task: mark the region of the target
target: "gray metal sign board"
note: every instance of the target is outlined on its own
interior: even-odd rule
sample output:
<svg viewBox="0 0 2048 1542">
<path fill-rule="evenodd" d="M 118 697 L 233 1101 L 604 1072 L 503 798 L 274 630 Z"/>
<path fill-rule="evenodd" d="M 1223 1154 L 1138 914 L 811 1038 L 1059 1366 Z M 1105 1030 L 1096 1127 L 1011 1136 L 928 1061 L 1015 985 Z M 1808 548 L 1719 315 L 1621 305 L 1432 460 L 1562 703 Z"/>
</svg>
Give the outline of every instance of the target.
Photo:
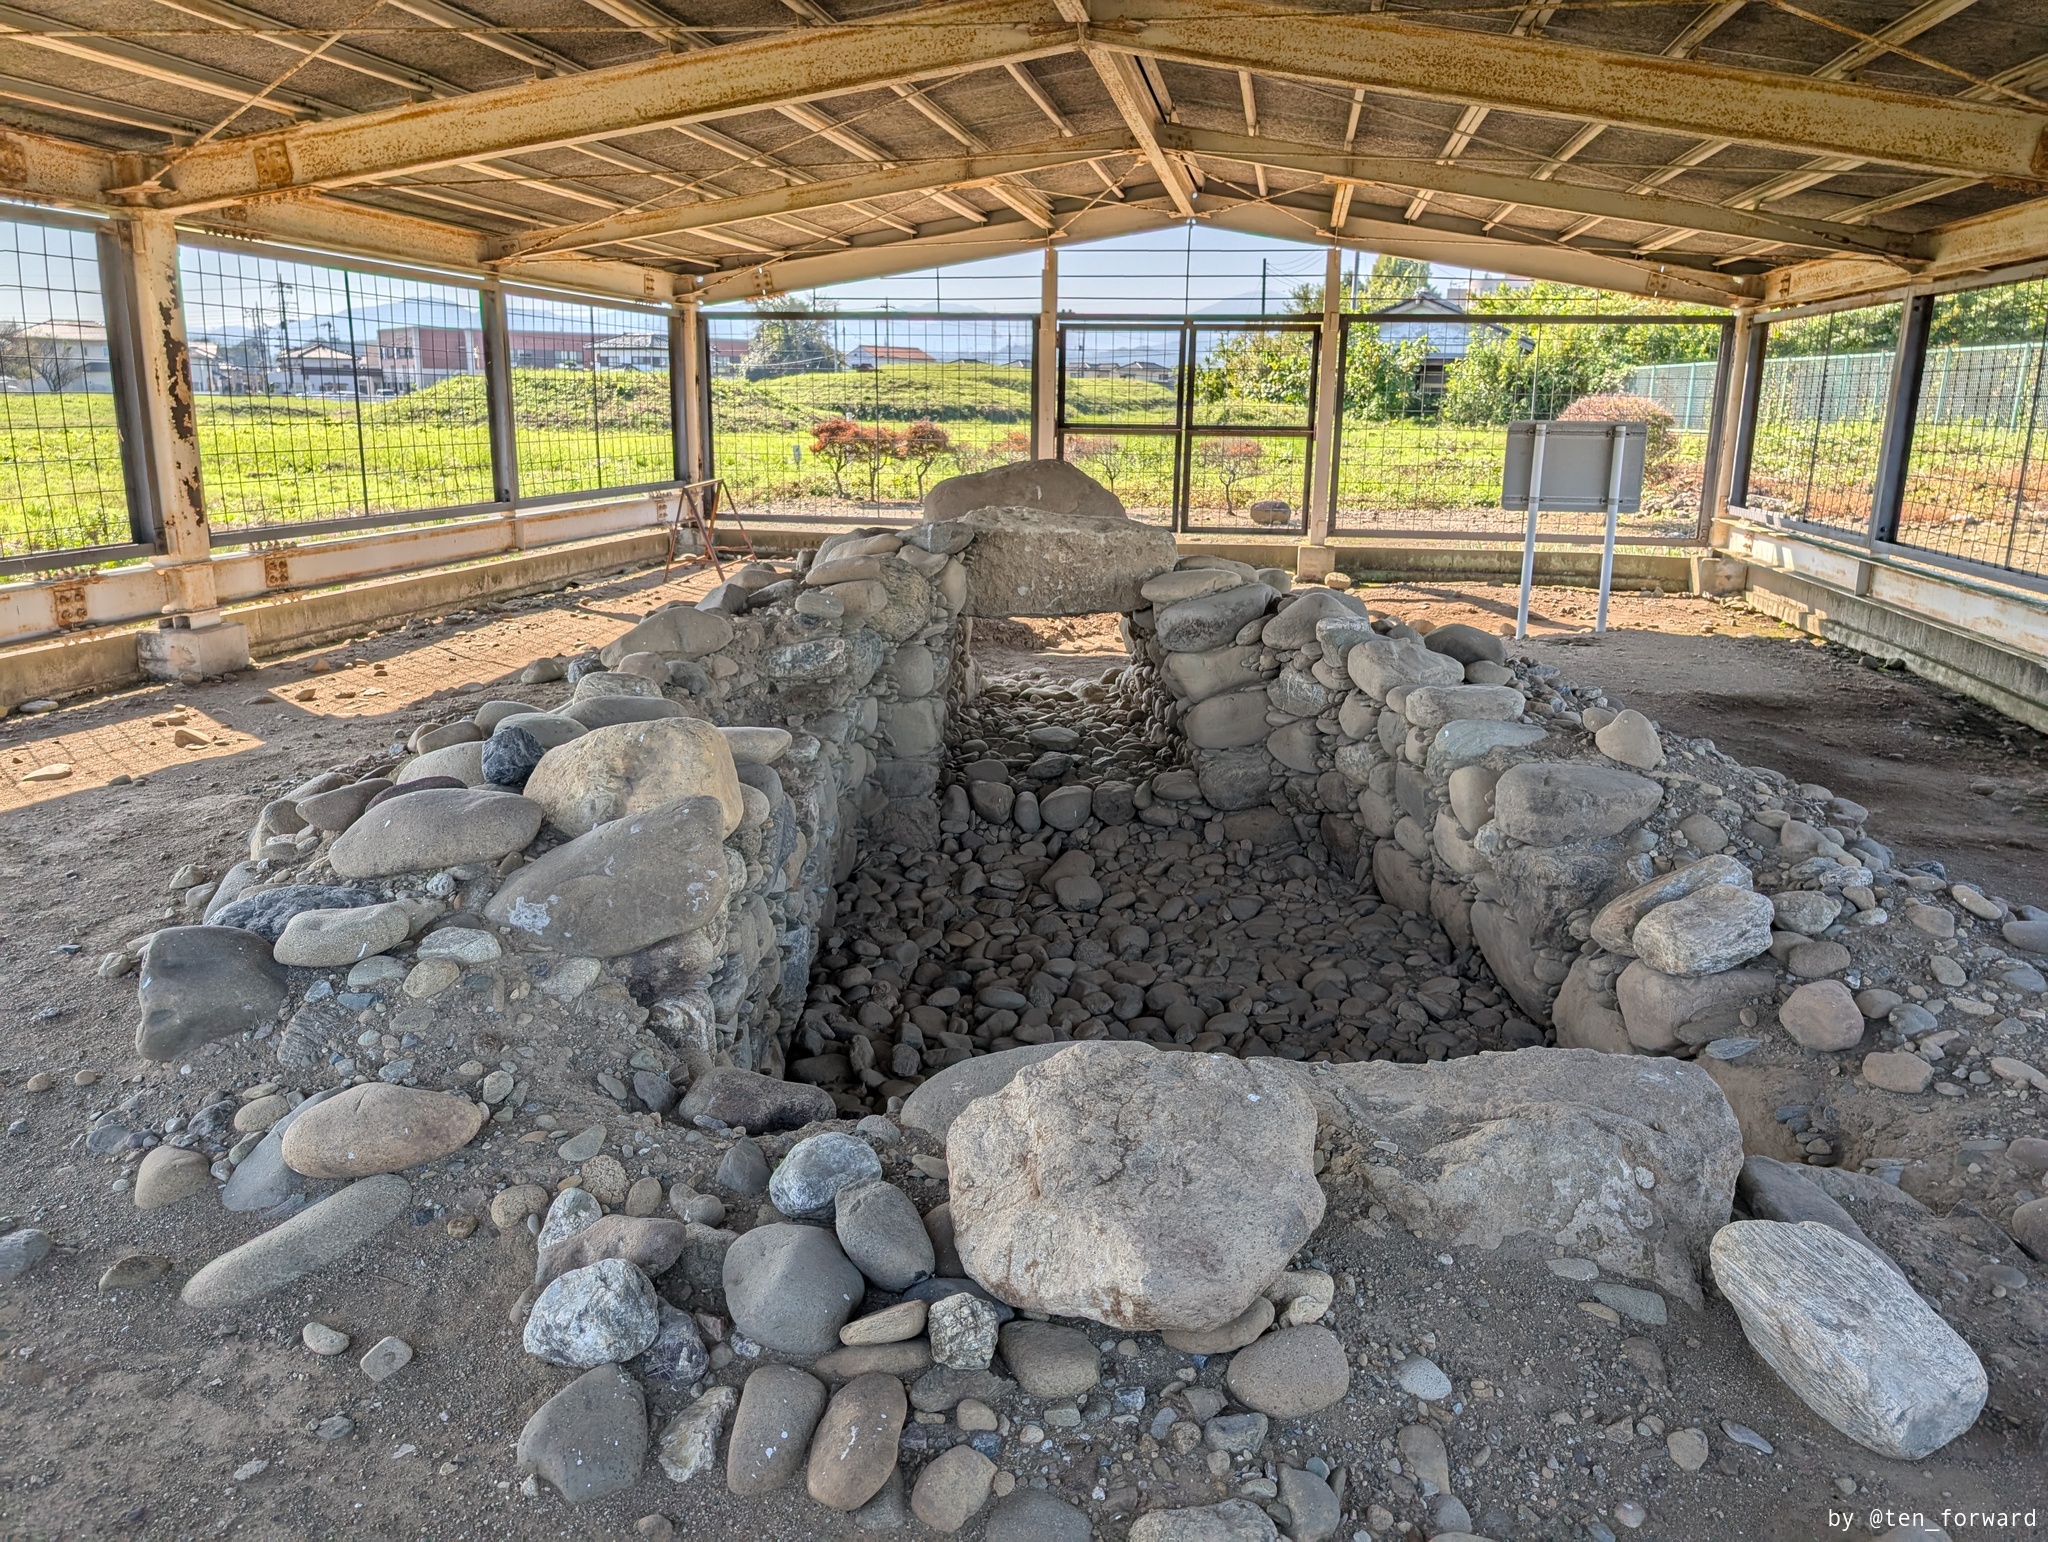
<svg viewBox="0 0 2048 1542">
<path fill-rule="evenodd" d="M 1618 512 L 1639 511 L 1647 440 L 1647 426 L 1637 422 L 1553 421 L 1541 423 L 1545 445 L 1537 504 L 1541 510 L 1553 512 L 1604 512 L 1608 509 L 1612 475 L 1610 459 L 1618 435 L 1621 460 Z M 1530 505 L 1530 477 L 1538 423 L 1523 421 L 1508 425 L 1501 506 L 1525 510 Z"/>
</svg>

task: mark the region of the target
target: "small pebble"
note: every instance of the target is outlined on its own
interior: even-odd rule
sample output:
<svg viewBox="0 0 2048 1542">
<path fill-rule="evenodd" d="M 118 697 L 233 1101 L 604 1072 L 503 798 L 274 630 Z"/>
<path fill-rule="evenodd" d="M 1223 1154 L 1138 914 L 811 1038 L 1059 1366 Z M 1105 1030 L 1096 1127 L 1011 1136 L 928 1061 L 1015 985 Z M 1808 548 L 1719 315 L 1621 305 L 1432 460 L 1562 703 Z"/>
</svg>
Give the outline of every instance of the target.
<svg viewBox="0 0 2048 1542">
<path fill-rule="evenodd" d="M 345 1352 L 351 1345 L 350 1335 L 316 1321 L 304 1324 L 301 1336 L 305 1347 L 317 1355 L 325 1357 L 337 1356 Z"/>
</svg>

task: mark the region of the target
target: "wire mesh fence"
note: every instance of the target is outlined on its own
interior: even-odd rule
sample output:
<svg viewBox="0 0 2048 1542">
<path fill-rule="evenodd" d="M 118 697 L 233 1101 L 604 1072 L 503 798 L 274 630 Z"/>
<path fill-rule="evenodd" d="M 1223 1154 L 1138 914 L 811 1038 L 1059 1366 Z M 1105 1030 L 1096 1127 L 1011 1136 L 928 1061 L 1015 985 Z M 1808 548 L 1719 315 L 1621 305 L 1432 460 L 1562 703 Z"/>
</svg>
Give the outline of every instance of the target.
<svg viewBox="0 0 2048 1542">
<path fill-rule="evenodd" d="M 1833 313 L 1772 327 L 1767 340 L 1748 473 L 1746 507 L 1838 531 L 1867 533 L 1901 307 L 1890 305 Z"/>
<path fill-rule="evenodd" d="M 743 516 L 852 521 L 909 516 L 936 480 L 1029 458 L 1033 394 L 1033 317 L 1023 316 L 860 315 L 817 310 L 764 311 L 706 317 L 714 468 Z"/>
<path fill-rule="evenodd" d="M 87 229 L 0 219 L 0 559 L 37 557 L 69 550 L 128 544 L 131 540 L 96 236 Z"/>
<path fill-rule="evenodd" d="M 509 293 L 506 302 L 513 418 L 522 497 L 602 491 L 668 482 L 676 478 L 667 322 L 660 314 Z"/>
<path fill-rule="evenodd" d="M 1430 295 L 1378 311 L 1345 317 L 1333 527 L 1339 533 L 1519 540 L 1526 515 L 1501 506 L 1507 424 L 1524 419 L 1643 421 L 1648 427 L 1648 453 L 1641 509 L 1620 519 L 1621 541 L 1661 545 L 1694 540 L 1703 493 L 1720 336 L 1719 319 L 1660 315 L 1625 319 L 1462 312 Z M 1600 513 L 1550 513 L 1541 519 L 1542 536 L 1593 536 L 1605 527 Z"/>
<path fill-rule="evenodd" d="M 203 480 L 210 523 L 220 530 L 245 531 L 486 503 L 494 489 L 484 384 L 479 296 L 474 289 L 190 243 L 179 252 Z"/>
<path fill-rule="evenodd" d="M 2044 344 L 2048 344 L 2048 280 L 1945 297 L 1936 300 L 1896 538 L 1897 544 L 2033 576 L 2048 576 L 2048 472 L 2043 466 L 2042 418 L 2048 403 L 2048 381 L 2044 381 Z"/>
</svg>

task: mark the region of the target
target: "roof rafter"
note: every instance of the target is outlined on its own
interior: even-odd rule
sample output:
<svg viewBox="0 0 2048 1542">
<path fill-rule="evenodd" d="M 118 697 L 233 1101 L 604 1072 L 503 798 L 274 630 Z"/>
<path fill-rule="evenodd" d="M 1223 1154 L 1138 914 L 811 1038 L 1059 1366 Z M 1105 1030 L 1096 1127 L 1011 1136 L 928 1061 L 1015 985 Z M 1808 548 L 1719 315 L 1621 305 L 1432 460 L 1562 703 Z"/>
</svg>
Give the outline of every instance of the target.
<svg viewBox="0 0 2048 1542">
<path fill-rule="evenodd" d="M 1003 177 L 1062 166 L 1131 149 L 1122 135 L 1098 135 L 1084 139 L 1058 140 L 1015 150 L 913 162 L 885 170 L 863 170 L 854 175 L 740 196 L 660 208 L 636 210 L 564 229 L 545 231 L 509 244 L 502 254 L 519 259 L 550 255 L 634 239 L 854 203 L 858 199 L 985 185 Z"/>
<path fill-rule="evenodd" d="M 1161 130 L 1163 144 L 1189 153 L 1306 172 L 1332 181 L 1491 199 L 1511 193 L 1523 204 L 1655 226 L 1694 221 L 1692 228 L 1745 238 L 1764 238 L 1852 253 L 1900 257 L 1923 255 L 1923 244 L 1913 236 L 1789 216 L 1768 215 L 1660 196 L 1611 191 L 1555 180 L 1535 185 L 1519 174 L 1403 158 L 1343 154 L 1306 145 L 1169 126 Z"/>
<path fill-rule="evenodd" d="M 1248 0 L 1203 0 L 1198 15 L 1186 0 L 1095 0 L 1096 23 L 1083 32 L 1097 46 L 1219 69 L 1236 69 L 1547 116 L 1596 121 L 1806 153 L 1844 153 L 1901 166 L 2048 182 L 2048 118 L 2022 109 L 1770 72 L 1610 51 L 1540 39 L 1454 30 L 1384 13 L 1287 14 L 1281 27 L 1271 7 Z"/>
</svg>

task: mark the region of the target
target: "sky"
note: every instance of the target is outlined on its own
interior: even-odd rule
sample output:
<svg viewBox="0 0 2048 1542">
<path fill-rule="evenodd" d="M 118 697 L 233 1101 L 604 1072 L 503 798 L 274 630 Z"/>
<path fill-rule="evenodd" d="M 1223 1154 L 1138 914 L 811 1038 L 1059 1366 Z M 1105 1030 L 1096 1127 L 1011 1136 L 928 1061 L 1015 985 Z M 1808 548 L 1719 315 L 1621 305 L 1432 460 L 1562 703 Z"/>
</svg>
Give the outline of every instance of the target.
<svg viewBox="0 0 2048 1542">
<path fill-rule="evenodd" d="M 1321 284 L 1326 248 L 1197 225 L 1147 232 L 1059 249 L 1061 310 L 1115 314 L 1247 314 L 1286 310 L 1290 293 L 1303 284 Z M 844 310 L 965 310 L 1034 312 L 1038 309 L 1043 257 L 1036 251 L 800 293 L 802 298 L 829 298 Z M 1469 276 L 1464 269 L 1437 271 L 1438 288 Z M 1370 269 L 1372 256 L 1346 253 L 1346 272 L 1355 261 Z"/>
<path fill-rule="evenodd" d="M 1324 248 L 1197 224 L 1060 248 L 1060 307 L 1063 311 L 1117 315 L 1236 315 L 1286 311 L 1293 290 L 1322 280 Z M 274 328 L 281 305 L 293 331 L 317 319 L 354 313 L 362 321 L 474 309 L 473 292 L 465 288 L 292 262 L 230 249 L 188 244 L 181 256 L 189 332 L 194 336 L 239 337 L 258 319 Z M 32 322 L 50 318 L 100 321 L 101 308 L 92 235 L 23 221 L 0 220 L 0 319 Z M 1039 303 L 1043 254 L 1033 251 L 956 266 L 846 284 L 800 296 L 830 299 L 841 310 L 1035 313 Z M 640 313 L 518 298 L 514 325 L 614 333 L 648 325 Z M 1439 290 L 1468 276 L 1463 269 L 1438 272 Z M 1346 265 L 1371 263 L 1371 255 L 1346 254 Z M 745 314 L 747 306 L 718 307 L 719 312 Z"/>
</svg>

